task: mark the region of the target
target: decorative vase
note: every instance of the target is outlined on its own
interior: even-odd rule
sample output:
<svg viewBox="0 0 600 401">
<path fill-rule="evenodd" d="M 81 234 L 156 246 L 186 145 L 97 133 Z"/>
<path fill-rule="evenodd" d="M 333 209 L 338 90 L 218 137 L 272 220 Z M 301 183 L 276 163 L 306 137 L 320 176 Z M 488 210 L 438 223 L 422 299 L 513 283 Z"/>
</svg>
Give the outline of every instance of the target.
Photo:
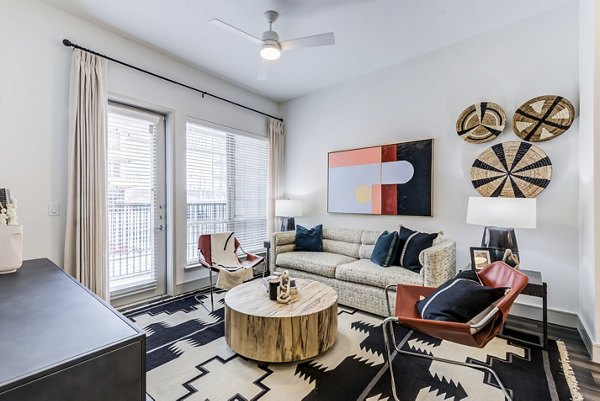
<svg viewBox="0 0 600 401">
<path fill-rule="evenodd" d="M 23 247 L 22 245 L 23 225 L 12 226 L 8 225 L 6 226 L 0 226 L 0 274 L 12 273 L 21 267 L 23 259 L 22 252 Z"/>
</svg>

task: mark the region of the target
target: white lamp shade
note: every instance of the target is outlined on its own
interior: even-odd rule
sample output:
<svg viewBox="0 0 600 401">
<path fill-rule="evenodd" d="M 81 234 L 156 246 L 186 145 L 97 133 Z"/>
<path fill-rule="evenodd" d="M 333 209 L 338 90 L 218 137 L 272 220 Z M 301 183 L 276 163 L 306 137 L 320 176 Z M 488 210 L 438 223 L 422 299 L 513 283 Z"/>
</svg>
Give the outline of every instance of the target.
<svg viewBox="0 0 600 401">
<path fill-rule="evenodd" d="M 303 215 L 302 204 L 299 200 L 276 200 L 275 209 L 275 215 L 281 217 L 297 217 Z"/>
<path fill-rule="evenodd" d="M 507 228 L 536 228 L 536 198 L 514 198 L 492 197 L 469 197 L 467 215 L 467 223 L 476 225 L 493 226 Z"/>
</svg>

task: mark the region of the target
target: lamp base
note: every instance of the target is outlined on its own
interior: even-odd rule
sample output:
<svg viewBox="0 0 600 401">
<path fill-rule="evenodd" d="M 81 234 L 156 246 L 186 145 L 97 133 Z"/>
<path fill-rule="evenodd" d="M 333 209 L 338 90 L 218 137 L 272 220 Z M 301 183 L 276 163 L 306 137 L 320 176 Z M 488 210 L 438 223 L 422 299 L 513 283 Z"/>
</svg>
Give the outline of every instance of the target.
<svg viewBox="0 0 600 401">
<path fill-rule="evenodd" d="M 515 231 L 511 228 L 507 228 L 491 226 L 486 226 L 482 238 L 481 247 L 490 248 L 490 253 L 493 261 L 502 261 L 506 249 L 511 249 L 512 253 L 519 256 L 518 248 Z M 515 263 L 511 260 L 505 262 L 515 268 Z"/>
<path fill-rule="evenodd" d="M 295 218 L 293 217 L 282 217 L 282 222 L 281 226 L 280 231 L 295 231 L 296 228 L 295 223 Z"/>
</svg>

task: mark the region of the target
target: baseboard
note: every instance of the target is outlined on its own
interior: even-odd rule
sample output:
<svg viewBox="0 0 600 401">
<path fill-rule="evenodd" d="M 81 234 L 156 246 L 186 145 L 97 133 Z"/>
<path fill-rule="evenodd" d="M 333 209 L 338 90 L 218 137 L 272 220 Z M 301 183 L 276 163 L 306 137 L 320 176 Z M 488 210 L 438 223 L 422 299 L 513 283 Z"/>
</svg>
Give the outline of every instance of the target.
<svg viewBox="0 0 600 401">
<path fill-rule="evenodd" d="M 559 325 L 573 328 L 577 328 L 579 319 L 577 315 L 573 313 L 550 309 L 548 309 L 548 322 Z M 540 306 L 518 303 L 514 303 L 511 309 L 510 314 L 535 320 L 542 321 L 542 309 Z"/>
<path fill-rule="evenodd" d="M 577 327 L 578 331 L 587 350 L 593 362 L 600 363 L 600 344 L 594 343 L 589 334 L 588 328 L 584 325 L 582 321 L 578 317 L 577 323 Z"/>
</svg>

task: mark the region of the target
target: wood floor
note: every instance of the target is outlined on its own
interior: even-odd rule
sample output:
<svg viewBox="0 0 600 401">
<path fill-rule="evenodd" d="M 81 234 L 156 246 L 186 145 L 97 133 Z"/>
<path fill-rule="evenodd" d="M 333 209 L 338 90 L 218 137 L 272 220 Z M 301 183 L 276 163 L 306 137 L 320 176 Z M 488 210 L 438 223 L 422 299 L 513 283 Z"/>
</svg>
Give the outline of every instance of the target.
<svg viewBox="0 0 600 401">
<path fill-rule="evenodd" d="M 549 324 L 549 338 L 561 340 L 566 344 L 570 359 L 570 362 L 573 369 L 579 385 L 581 393 L 586 401 L 600 401 L 600 364 L 592 363 L 585 347 L 577 330 L 576 329 Z M 541 333 L 541 322 L 524 318 L 510 316 L 507 323 L 512 328 L 534 333 Z"/>
</svg>

